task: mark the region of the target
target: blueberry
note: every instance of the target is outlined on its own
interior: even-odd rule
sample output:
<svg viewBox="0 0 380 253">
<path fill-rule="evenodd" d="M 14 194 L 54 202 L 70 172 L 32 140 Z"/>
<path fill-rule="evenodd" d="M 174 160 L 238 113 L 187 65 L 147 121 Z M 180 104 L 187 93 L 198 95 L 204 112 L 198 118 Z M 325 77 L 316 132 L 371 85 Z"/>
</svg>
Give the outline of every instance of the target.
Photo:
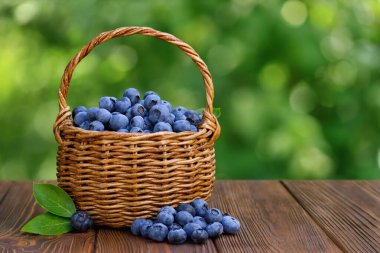
<svg viewBox="0 0 380 253">
<path fill-rule="evenodd" d="M 145 219 L 140 218 L 135 220 L 134 220 L 132 224 L 130 229 L 132 233 L 132 234 L 136 235 L 140 235 L 141 234 L 140 230 L 142 226 L 142 225 L 147 224 L 147 220 Z"/>
<path fill-rule="evenodd" d="M 207 231 L 209 237 L 211 238 L 216 237 L 222 234 L 223 232 L 223 225 L 219 222 L 215 222 L 211 224 L 210 224 L 206 227 L 206 231 Z"/>
<path fill-rule="evenodd" d="M 206 231 L 203 229 L 198 229 L 194 231 L 191 235 L 191 240 L 195 243 L 203 243 L 207 241 L 208 237 L 207 231 Z"/>
<path fill-rule="evenodd" d="M 128 97 L 124 97 L 116 101 L 115 106 L 115 111 L 119 112 L 123 114 L 127 113 L 128 110 L 131 106 L 131 102 Z"/>
<path fill-rule="evenodd" d="M 149 130 L 143 130 L 143 133 L 153 133 Z"/>
<path fill-rule="evenodd" d="M 203 199 L 199 198 L 192 200 L 192 203 L 191 203 L 194 208 L 196 212 L 196 215 L 199 216 L 204 217 L 206 214 L 208 210 L 208 206 L 207 202 Z"/>
<path fill-rule="evenodd" d="M 224 232 L 228 233 L 229 234 L 234 234 L 238 232 L 240 228 L 240 222 L 236 219 L 234 217 L 228 216 L 224 216 L 222 219 L 221 224 L 222 222 Z"/>
<path fill-rule="evenodd" d="M 163 122 L 160 122 L 156 123 L 154 127 L 153 132 L 167 131 L 171 132 L 173 131 L 171 125 L 169 123 Z"/>
<path fill-rule="evenodd" d="M 92 108 L 89 108 L 87 112 L 88 114 L 89 120 L 91 121 L 96 120 L 96 116 L 99 109 L 100 108 L 94 107 L 90 107 Z"/>
<path fill-rule="evenodd" d="M 89 117 L 87 112 L 80 112 L 76 114 L 74 118 L 74 122 L 76 126 L 79 126 L 84 122 L 89 120 Z"/>
<path fill-rule="evenodd" d="M 130 100 L 132 105 L 133 105 L 139 102 L 140 98 L 140 94 L 138 90 L 134 88 L 130 88 L 128 89 L 124 92 L 123 97 L 128 97 Z"/>
<path fill-rule="evenodd" d="M 202 118 L 198 113 L 194 111 L 189 110 L 184 113 L 184 114 L 186 118 L 191 124 L 196 126 L 202 123 Z"/>
<path fill-rule="evenodd" d="M 219 209 L 215 208 L 212 208 L 208 210 L 205 216 L 205 219 L 209 224 L 214 222 L 218 222 L 222 221 L 223 215 L 221 211 Z"/>
<path fill-rule="evenodd" d="M 170 113 L 172 110 L 172 105 L 168 102 L 169 101 L 163 100 L 160 102 L 167 107 Z"/>
<path fill-rule="evenodd" d="M 193 223 L 199 224 L 204 230 L 207 226 L 208 225 L 204 218 L 200 216 L 194 216 L 193 221 Z"/>
<path fill-rule="evenodd" d="M 155 105 L 150 109 L 148 119 L 149 117 L 150 122 L 154 124 L 158 122 L 162 121 L 169 116 L 170 113 L 166 106 L 161 104 L 157 104 L 159 105 Z"/>
<path fill-rule="evenodd" d="M 164 241 L 168 234 L 168 227 L 161 223 L 156 223 L 152 225 L 152 226 L 149 230 L 149 238 L 155 241 L 160 242 Z"/>
<path fill-rule="evenodd" d="M 146 110 L 144 106 L 140 104 L 136 103 L 138 104 L 136 104 L 132 107 L 131 112 L 132 116 L 144 116 L 146 114 Z"/>
<path fill-rule="evenodd" d="M 129 133 L 128 129 L 121 129 L 117 130 L 117 132 L 128 133 Z"/>
<path fill-rule="evenodd" d="M 175 216 L 175 221 L 182 226 L 183 226 L 192 221 L 193 219 L 193 217 L 189 212 L 185 211 L 179 211 Z"/>
<path fill-rule="evenodd" d="M 171 206 L 165 206 L 161 208 L 159 212 L 161 213 L 162 212 L 167 212 L 173 215 L 174 215 L 178 212 Z"/>
<path fill-rule="evenodd" d="M 85 121 L 80 125 L 80 129 L 81 128 L 85 130 L 89 130 L 90 122 L 91 121 Z"/>
<path fill-rule="evenodd" d="M 159 212 L 157 216 L 157 220 L 159 223 L 163 223 L 164 225 L 168 226 L 172 225 L 174 221 L 174 217 L 173 214 L 166 212 Z"/>
<path fill-rule="evenodd" d="M 145 118 L 144 116 L 145 129 L 148 130 L 152 130 L 153 128 L 153 126 L 151 122 L 149 120 L 147 115 Z"/>
<path fill-rule="evenodd" d="M 152 91 L 147 91 L 144 95 L 144 100 L 147 96 L 152 95 L 158 95 L 156 92 Z"/>
<path fill-rule="evenodd" d="M 133 117 L 129 123 L 130 127 L 138 127 L 142 129 L 146 128 L 145 127 L 145 122 L 143 117 L 139 116 L 134 116 L 136 117 Z"/>
<path fill-rule="evenodd" d="M 102 122 L 100 123 L 106 124 L 108 123 L 112 115 L 108 110 L 102 108 L 98 110 L 96 114 L 96 120 Z"/>
<path fill-rule="evenodd" d="M 129 108 L 125 114 L 125 116 L 129 117 L 127 118 L 129 119 L 133 118 L 132 112 L 132 108 Z"/>
<path fill-rule="evenodd" d="M 94 121 L 90 123 L 89 126 L 89 130 L 96 131 L 104 131 L 105 128 L 102 122 L 98 121 Z"/>
<path fill-rule="evenodd" d="M 182 203 L 178 205 L 177 210 L 178 211 L 185 211 L 189 212 L 192 216 L 195 216 L 195 211 L 194 207 L 190 204 L 186 203 Z"/>
<path fill-rule="evenodd" d="M 74 213 L 71 218 L 71 226 L 76 230 L 82 232 L 84 232 L 91 228 L 93 224 L 93 221 L 89 214 L 85 211 L 78 211 Z"/>
<path fill-rule="evenodd" d="M 192 125 L 190 125 L 190 131 L 194 132 L 198 132 L 198 130 L 196 126 Z"/>
<path fill-rule="evenodd" d="M 74 108 L 72 113 L 73 115 L 73 117 L 80 112 L 87 112 L 87 108 L 83 106 L 78 106 Z"/>
<path fill-rule="evenodd" d="M 178 114 L 176 115 L 175 116 L 175 121 L 184 120 L 186 120 L 186 116 L 183 114 Z"/>
<path fill-rule="evenodd" d="M 131 133 L 143 133 L 143 130 L 141 128 L 137 127 L 133 127 L 128 131 Z"/>
<path fill-rule="evenodd" d="M 144 100 L 140 100 L 138 103 L 144 106 Z"/>
<path fill-rule="evenodd" d="M 180 228 L 181 229 L 171 230 L 169 232 L 167 238 L 169 243 L 174 244 L 181 244 L 185 242 L 186 242 L 187 236 L 186 231 L 185 233 L 184 229 Z"/>
<path fill-rule="evenodd" d="M 99 104 L 99 108 L 103 108 L 109 111 L 109 112 L 113 112 L 115 108 L 116 98 L 110 97 L 102 97 L 101 99 L 100 97 Z"/>
<path fill-rule="evenodd" d="M 154 95 L 149 95 L 145 98 L 144 99 L 144 105 L 147 110 L 149 110 L 155 105 L 159 104 L 161 102 L 161 98 L 157 95 L 152 94 Z"/>
<path fill-rule="evenodd" d="M 184 113 L 188 110 L 184 107 L 180 106 L 179 107 L 175 107 L 171 112 L 177 117 L 177 116 L 184 115 Z"/>
<path fill-rule="evenodd" d="M 124 115 L 116 112 L 113 112 L 111 118 L 109 122 L 110 129 L 116 131 L 120 129 L 124 129 L 127 128 L 129 122 L 128 118 Z"/>
<path fill-rule="evenodd" d="M 174 122 L 173 127 L 174 132 L 190 131 L 191 129 L 191 125 L 189 121 L 185 120 L 179 120 Z"/>
<path fill-rule="evenodd" d="M 168 227 L 170 229 L 168 230 L 173 230 L 182 229 L 182 226 L 178 225 L 180 224 L 174 223 Z"/>
<path fill-rule="evenodd" d="M 199 224 L 192 222 L 188 223 L 182 228 L 185 230 L 185 231 L 188 237 L 190 237 L 194 231 L 198 229 L 202 229 L 202 228 Z"/>
<path fill-rule="evenodd" d="M 147 220 L 147 222 L 141 226 L 140 231 L 141 236 L 145 238 L 148 238 L 149 236 L 149 232 L 152 226 L 153 226 L 153 222 L 151 220 Z"/>
</svg>

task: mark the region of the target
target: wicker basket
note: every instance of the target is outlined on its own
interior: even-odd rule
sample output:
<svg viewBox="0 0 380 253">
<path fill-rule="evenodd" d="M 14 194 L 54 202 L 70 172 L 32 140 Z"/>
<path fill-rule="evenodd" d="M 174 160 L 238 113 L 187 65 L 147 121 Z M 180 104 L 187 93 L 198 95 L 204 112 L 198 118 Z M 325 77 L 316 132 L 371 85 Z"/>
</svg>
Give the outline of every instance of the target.
<svg viewBox="0 0 380 253">
<path fill-rule="evenodd" d="M 89 212 L 97 225 L 104 225 L 112 227 L 121 227 L 128 226 L 137 218 L 152 218 L 162 205 L 175 205 L 182 202 L 188 202 L 198 197 L 209 199 L 215 181 L 215 165 L 214 142 L 220 134 L 220 128 L 217 120 L 213 114 L 213 101 L 214 93 L 211 75 L 206 65 L 192 47 L 170 34 L 145 27 L 123 27 L 115 30 L 101 33 L 81 49 L 69 62 L 62 77 L 59 93 L 59 112 L 54 127 L 55 137 L 59 145 L 57 156 L 57 174 L 58 184 L 70 194 L 78 208 Z M 203 115 L 203 122 L 198 132 L 183 132 L 179 133 L 163 132 L 149 134 L 143 133 L 121 133 L 107 131 L 103 132 L 87 131 L 74 126 L 72 122 L 70 107 L 66 104 L 66 99 L 70 81 L 74 70 L 77 65 L 94 47 L 115 37 L 127 36 L 137 34 L 158 38 L 175 45 L 194 61 L 203 77 L 206 94 L 206 106 Z"/>
</svg>

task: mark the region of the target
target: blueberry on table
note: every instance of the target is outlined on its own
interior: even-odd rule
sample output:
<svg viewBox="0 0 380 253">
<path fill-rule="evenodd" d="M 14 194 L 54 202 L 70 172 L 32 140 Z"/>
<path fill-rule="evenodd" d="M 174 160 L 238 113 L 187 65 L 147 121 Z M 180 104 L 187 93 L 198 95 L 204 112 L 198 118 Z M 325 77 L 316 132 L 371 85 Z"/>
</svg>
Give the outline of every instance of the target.
<svg viewBox="0 0 380 253">
<path fill-rule="evenodd" d="M 141 235 L 141 234 L 140 230 L 143 225 L 145 224 L 149 224 L 149 223 L 146 219 L 140 218 L 135 220 L 134 220 L 132 224 L 130 229 L 132 233 L 132 234 L 137 235 Z"/>
<path fill-rule="evenodd" d="M 128 131 L 131 133 L 143 133 L 144 132 L 141 128 L 137 127 L 133 127 Z"/>
<path fill-rule="evenodd" d="M 193 203 L 191 203 L 194 208 L 196 212 L 196 215 L 199 216 L 204 217 L 206 214 L 208 210 L 208 206 L 207 202 L 203 199 L 199 198 L 196 199 L 191 202 Z"/>
<path fill-rule="evenodd" d="M 195 216 L 196 212 L 195 214 L 195 210 L 194 207 L 190 204 L 186 203 L 182 203 L 178 205 L 177 210 L 178 211 L 185 211 L 189 212 L 192 216 Z"/>
<path fill-rule="evenodd" d="M 74 118 L 76 114 L 80 112 L 87 112 L 87 108 L 83 106 L 78 106 L 74 108 L 72 113 L 73 115 Z"/>
<path fill-rule="evenodd" d="M 155 125 L 153 129 L 153 132 L 157 132 L 166 131 L 172 132 L 173 131 L 171 125 L 169 123 L 163 122 L 159 122 L 156 124 Z"/>
<path fill-rule="evenodd" d="M 134 105 L 133 104 L 131 111 L 132 116 L 144 116 L 146 114 L 146 110 L 144 106 L 138 103 Z"/>
<path fill-rule="evenodd" d="M 142 129 L 146 128 L 145 127 L 145 122 L 143 117 L 139 116 L 137 116 L 133 117 L 130 121 L 130 127 L 138 127 Z"/>
<path fill-rule="evenodd" d="M 186 242 L 187 236 L 186 232 L 181 228 L 174 230 L 169 230 L 167 238 L 169 243 L 172 244 L 181 244 L 185 242 Z"/>
<path fill-rule="evenodd" d="M 149 230 L 149 237 L 150 239 L 155 241 L 160 242 L 164 241 L 168 234 L 168 230 L 167 226 L 161 223 L 156 223 L 152 225 L 152 226 Z"/>
<path fill-rule="evenodd" d="M 104 131 L 105 128 L 102 122 L 98 121 L 94 121 L 90 123 L 89 126 L 89 130 L 94 131 Z"/>
<path fill-rule="evenodd" d="M 197 223 L 198 224 L 204 229 L 206 228 L 208 224 L 207 223 L 203 217 L 199 216 L 194 216 L 193 221 L 193 223 Z"/>
<path fill-rule="evenodd" d="M 149 110 L 155 105 L 159 104 L 161 102 L 161 98 L 157 95 L 153 94 L 152 95 L 148 95 L 145 99 L 144 97 L 144 104 L 143 104 L 147 110 Z"/>
<path fill-rule="evenodd" d="M 191 240 L 195 243 L 203 243 L 207 241 L 208 237 L 207 231 L 206 231 L 203 229 L 198 229 L 194 231 L 193 232 L 191 235 Z"/>
<path fill-rule="evenodd" d="M 119 112 L 123 114 L 127 113 L 128 110 L 131 106 L 131 102 L 128 97 L 124 97 L 116 101 L 115 106 L 115 111 Z"/>
<path fill-rule="evenodd" d="M 192 222 L 188 223 L 182 228 L 185 230 L 185 231 L 188 237 L 190 237 L 194 231 L 198 229 L 202 229 L 202 228 L 199 224 Z"/>
<path fill-rule="evenodd" d="M 85 211 L 78 211 L 74 213 L 71 218 L 71 226 L 76 230 L 81 232 L 85 232 L 91 228 L 93 224 L 93 221 L 89 214 Z"/>
<path fill-rule="evenodd" d="M 173 215 L 174 215 L 178 212 L 171 206 L 165 206 L 161 208 L 159 212 L 161 213 L 162 212 L 167 212 Z"/>
<path fill-rule="evenodd" d="M 178 132 L 189 131 L 191 130 L 191 125 L 189 121 L 185 120 L 179 120 L 174 122 L 173 127 L 174 132 Z"/>
<path fill-rule="evenodd" d="M 141 226 L 140 231 L 141 236 L 145 238 L 148 238 L 149 236 L 149 232 L 152 226 L 153 226 L 153 222 L 151 220 L 147 220 L 147 222 Z"/>
<path fill-rule="evenodd" d="M 96 114 L 96 120 L 102 122 L 100 123 L 106 124 L 108 123 L 112 115 L 108 110 L 102 108 L 98 110 Z"/>
<path fill-rule="evenodd" d="M 92 107 L 87 110 L 88 116 L 90 121 L 96 120 L 96 116 L 98 111 L 99 111 L 99 108 L 95 107 Z"/>
<path fill-rule="evenodd" d="M 202 118 L 198 113 L 194 111 L 189 110 L 184 113 L 184 114 L 186 118 L 191 124 L 196 126 L 200 124 L 201 122 L 202 124 Z"/>
<path fill-rule="evenodd" d="M 130 88 L 128 89 L 124 92 L 123 97 L 128 97 L 130 100 L 132 105 L 133 105 L 139 102 L 140 100 L 140 94 L 138 90 L 134 88 Z"/>
<path fill-rule="evenodd" d="M 175 221 L 182 226 L 186 226 L 185 225 L 193 220 L 193 217 L 189 212 L 185 211 L 179 211 L 175 216 Z"/>
<path fill-rule="evenodd" d="M 145 92 L 143 99 L 144 97 L 144 100 L 147 96 L 152 95 L 158 95 L 156 92 L 152 91 L 149 91 Z"/>
<path fill-rule="evenodd" d="M 79 126 L 84 122 L 89 120 L 89 117 L 87 112 L 80 112 L 76 114 L 74 118 L 74 122 L 76 126 Z"/>
<path fill-rule="evenodd" d="M 223 215 L 221 211 L 219 209 L 215 208 L 212 208 L 208 210 L 205 216 L 205 219 L 207 223 L 219 222 L 222 221 Z"/>
<path fill-rule="evenodd" d="M 229 234 L 234 234 L 238 232 L 240 228 L 240 223 L 238 220 L 231 216 L 224 216 L 222 219 L 221 224 L 222 222 L 224 232 L 228 233 Z"/>
<path fill-rule="evenodd" d="M 166 212 L 162 212 L 158 213 L 156 220 L 160 223 L 162 223 L 167 226 L 168 226 L 172 225 L 174 221 L 174 217 L 173 214 Z"/>
<path fill-rule="evenodd" d="M 149 112 L 149 116 L 148 117 L 150 122 L 154 124 L 158 122 L 164 121 L 164 119 L 168 118 L 170 113 L 166 106 L 162 104 L 157 104 L 152 107 Z"/>
<path fill-rule="evenodd" d="M 210 224 L 206 227 L 206 231 L 207 231 L 209 237 L 211 238 L 216 237 L 222 234 L 223 232 L 223 225 L 219 222 L 215 222 L 211 224 Z"/>
<path fill-rule="evenodd" d="M 124 129 L 128 127 L 129 122 L 128 118 L 124 115 L 117 112 L 113 112 L 109 122 L 109 125 L 110 129 L 116 131 L 120 129 Z"/>
<path fill-rule="evenodd" d="M 109 112 L 113 112 L 115 109 L 116 98 L 112 97 L 101 97 L 99 101 L 99 108 L 102 108 L 108 110 Z"/>
</svg>

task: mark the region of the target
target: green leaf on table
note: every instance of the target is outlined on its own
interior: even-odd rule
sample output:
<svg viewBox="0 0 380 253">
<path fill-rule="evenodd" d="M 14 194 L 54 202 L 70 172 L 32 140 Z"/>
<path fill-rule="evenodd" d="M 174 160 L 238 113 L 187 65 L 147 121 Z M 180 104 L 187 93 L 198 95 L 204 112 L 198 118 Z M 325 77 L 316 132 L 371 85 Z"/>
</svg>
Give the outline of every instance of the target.
<svg viewBox="0 0 380 253">
<path fill-rule="evenodd" d="M 213 112 L 216 118 L 219 118 L 221 115 L 221 108 L 219 107 L 214 107 L 213 110 L 215 112 Z M 200 114 L 202 114 L 205 108 L 198 108 L 200 109 L 196 109 L 195 111 Z"/>
<path fill-rule="evenodd" d="M 46 210 L 51 213 L 59 216 L 66 217 L 70 217 L 74 214 L 76 210 L 75 205 L 71 198 L 64 190 L 57 186 L 49 184 L 33 184 L 33 190 L 34 196 L 39 205 Z"/>
<path fill-rule="evenodd" d="M 50 213 L 46 213 L 35 217 L 22 227 L 21 231 L 31 233 L 43 235 L 57 235 L 66 233 L 72 230 L 72 227 L 69 218 L 61 217 Z"/>
</svg>

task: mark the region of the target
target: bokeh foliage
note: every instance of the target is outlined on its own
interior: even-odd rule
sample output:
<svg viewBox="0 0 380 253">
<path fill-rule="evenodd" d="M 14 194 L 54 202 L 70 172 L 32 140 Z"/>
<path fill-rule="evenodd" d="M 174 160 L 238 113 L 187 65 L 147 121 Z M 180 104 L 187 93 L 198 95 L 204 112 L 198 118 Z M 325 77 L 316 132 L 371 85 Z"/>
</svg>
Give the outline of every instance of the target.
<svg viewBox="0 0 380 253">
<path fill-rule="evenodd" d="M 380 173 L 380 3 L 375 0 L 348 0 L 281 1 L 273 0 L 144 1 L 98 0 L 65 1 L 51 0 L 1 0 L 0 8 L 0 179 L 49 179 L 55 177 L 55 155 L 57 146 L 52 133 L 52 128 L 57 112 L 57 91 L 65 65 L 82 46 L 100 32 L 128 25 L 149 26 L 171 33 L 192 45 L 207 63 L 214 77 L 215 89 L 215 106 L 222 109 L 221 124 L 223 133 L 216 144 L 217 178 L 378 178 Z M 133 86 L 143 90 L 155 90 L 175 105 L 184 105 L 190 108 L 204 107 L 204 91 L 200 75 L 192 62 L 176 48 L 159 40 L 138 36 L 112 40 L 97 48 L 78 66 L 70 87 L 68 103 L 73 107 L 77 105 L 95 106 L 99 97 L 105 95 L 120 96 L 125 88 Z"/>
</svg>

